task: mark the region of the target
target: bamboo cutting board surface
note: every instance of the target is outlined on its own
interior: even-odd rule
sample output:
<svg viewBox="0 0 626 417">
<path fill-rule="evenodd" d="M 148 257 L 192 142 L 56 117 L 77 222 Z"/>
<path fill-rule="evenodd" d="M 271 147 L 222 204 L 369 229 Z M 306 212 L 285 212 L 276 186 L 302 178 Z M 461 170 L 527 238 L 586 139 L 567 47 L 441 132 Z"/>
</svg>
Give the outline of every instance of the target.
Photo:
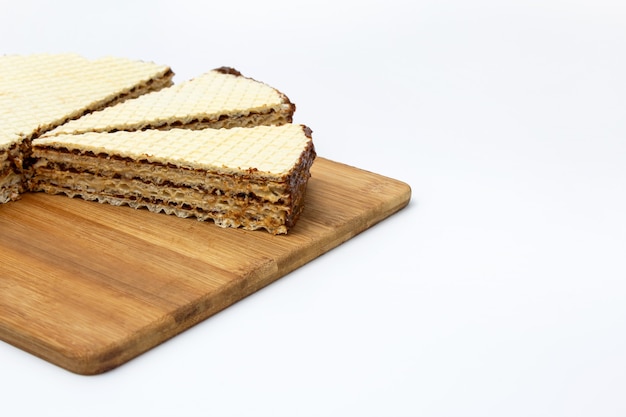
<svg viewBox="0 0 626 417">
<path fill-rule="evenodd" d="M 405 183 L 319 157 L 314 164 L 307 192 L 305 209 L 298 223 L 288 235 L 273 236 L 266 232 L 223 229 L 212 224 L 139 210 L 43 194 L 25 194 L 20 201 L 0 205 L 0 339 L 66 369 L 79 374 L 98 374 L 118 366 L 234 303 L 338 245 L 406 206 L 410 199 L 411 190 Z"/>
</svg>

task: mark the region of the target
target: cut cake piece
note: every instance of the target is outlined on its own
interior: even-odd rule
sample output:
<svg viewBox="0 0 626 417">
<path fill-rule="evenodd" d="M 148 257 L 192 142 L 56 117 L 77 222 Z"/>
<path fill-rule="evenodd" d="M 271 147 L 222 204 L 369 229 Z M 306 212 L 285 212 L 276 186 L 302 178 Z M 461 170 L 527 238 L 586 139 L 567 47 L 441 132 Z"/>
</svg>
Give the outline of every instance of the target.
<svg viewBox="0 0 626 417">
<path fill-rule="evenodd" d="M 285 94 L 266 84 L 244 76 L 236 70 L 226 67 L 221 67 L 210 71 L 200 76 L 165 89 L 90 114 L 66 124 L 53 131 L 52 134 L 78 134 L 89 132 L 133 131 L 137 130 L 182 128 L 191 129 L 246 127 L 265 125 L 280 125 L 292 122 L 295 106 Z"/>
<path fill-rule="evenodd" d="M 91 60 L 75 54 L 35 54 L 31 55 L 6 55 L 0 57 L 0 95 L 8 94 L 27 99 L 37 105 L 37 118 L 42 131 L 49 130 L 69 120 L 140 95 L 172 85 L 173 72 L 170 67 L 153 63 L 113 57 L 107 57 Z"/>
<path fill-rule="evenodd" d="M 75 54 L 34 54 L 30 55 L 0 55 L 0 204 L 17 199 L 20 193 L 24 191 L 29 174 L 30 144 L 33 138 L 70 120 L 90 112 L 172 85 L 173 72 L 169 67 L 152 63 L 111 57 L 91 60 Z"/>
<path fill-rule="evenodd" d="M 295 224 L 303 207 L 305 192 L 315 154 L 310 129 L 302 125 L 287 124 L 279 126 L 262 126 L 246 128 L 190 130 L 186 129 L 153 130 L 107 133 L 90 132 L 77 135 L 46 135 L 33 142 L 33 155 L 37 160 L 31 189 L 118 205 L 128 205 L 135 208 L 144 207 L 152 211 L 213 221 L 221 227 L 240 227 L 248 230 L 265 229 L 273 234 L 284 234 Z"/>
</svg>

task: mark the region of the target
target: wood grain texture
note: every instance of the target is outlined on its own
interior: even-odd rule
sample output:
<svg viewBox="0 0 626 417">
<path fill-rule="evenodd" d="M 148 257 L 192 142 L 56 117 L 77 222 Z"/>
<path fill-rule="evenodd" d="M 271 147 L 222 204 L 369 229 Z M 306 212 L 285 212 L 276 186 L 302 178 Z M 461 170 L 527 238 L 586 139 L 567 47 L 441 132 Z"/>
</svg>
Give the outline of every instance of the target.
<svg viewBox="0 0 626 417">
<path fill-rule="evenodd" d="M 410 187 L 405 183 L 319 157 L 313 167 L 308 189 L 305 209 L 296 227 L 286 236 L 273 236 L 266 232 L 223 229 L 209 223 L 175 217 L 46 194 L 25 194 L 21 200 L 0 206 L 0 339 L 75 373 L 98 374 L 116 367 L 236 302 L 340 244 L 407 205 L 411 194 Z"/>
</svg>

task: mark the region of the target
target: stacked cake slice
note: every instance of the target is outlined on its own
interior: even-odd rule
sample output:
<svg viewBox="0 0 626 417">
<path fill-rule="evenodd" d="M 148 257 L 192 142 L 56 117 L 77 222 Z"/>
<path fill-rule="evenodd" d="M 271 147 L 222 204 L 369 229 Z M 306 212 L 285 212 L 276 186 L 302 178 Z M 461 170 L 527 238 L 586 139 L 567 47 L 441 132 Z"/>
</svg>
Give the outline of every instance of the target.
<svg viewBox="0 0 626 417">
<path fill-rule="evenodd" d="M 68 87 L 47 88 L 42 84 L 40 94 L 24 94 L 23 81 L 8 62 L 19 63 L 19 57 L 6 58 L 0 62 L 0 115 L 11 113 L 1 96 L 18 96 L 16 103 L 39 102 L 43 97 L 45 106 L 36 105 L 32 114 L 15 126 L 0 127 L 0 203 L 15 199 L 26 189 L 121 205 L 212 221 L 223 227 L 239 227 L 250 230 L 264 229 L 274 234 L 284 234 L 294 225 L 302 210 L 311 166 L 316 155 L 309 128 L 291 123 L 295 107 L 283 93 L 265 84 L 244 76 L 232 68 L 222 67 L 180 84 L 169 87 L 171 76 L 169 68 L 151 81 L 123 89 L 101 87 L 97 93 L 86 93 L 69 105 L 59 98 Z M 83 84 L 97 74 L 84 72 Z M 40 86 L 39 74 L 31 75 Z M 72 55 L 65 60 L 82 60 Z M 10 75 L 2 78 L 5 70 Z"/>
<path fill-rule="evenodd" d="M 301 211 L 310 167 L 315 156 L 309 129 L 299 125 L 287 124 L 280 126 L 263 126 L 252 128 L 190 130 L 181 129 L 106 133 L 93 132 L 76 135 L 49 136 L 36 141 L 33 155 L 36 159 L 33 189 L 119 205 L 128 205 L 135 208 L 144 207 L 155 212 L 163 212 L 184 217 L 194 216 L 200 220 L 213 220 L 217 225 L 225 227 L 241 227 L 248 230 L 264 229 L 274 234 L 284 234 L 295 222 Z"/>
</svg>

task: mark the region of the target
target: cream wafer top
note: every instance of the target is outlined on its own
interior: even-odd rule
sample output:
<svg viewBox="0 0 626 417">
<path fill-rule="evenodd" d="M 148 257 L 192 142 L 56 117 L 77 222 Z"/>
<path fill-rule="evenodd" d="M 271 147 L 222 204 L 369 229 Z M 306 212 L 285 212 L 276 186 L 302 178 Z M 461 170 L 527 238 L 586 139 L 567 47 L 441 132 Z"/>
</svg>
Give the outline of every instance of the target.
<svg viewBox="0 0 626 417">
<path fill-rule="evenodd" d="M 271 180 L 280 180 L 294 168 L 306 150 L 311 149 L 313 145 L 309 129 L 301 125 L 287 124 L 279 126 L 261 126 L 249 128 L 214 129 L 192 130 L 184 129 L 132 131 L 120 131 L 113 133 L 102 133 L 92 132 L 76 135 L 45 135 L 33 142 L 35 157 L 42 148 L 77 150 L 82 153 L 91 152 L 97 155 L 127 157 L 138 161 L 145 160 L 152 162 L 175 165 L 193 169 L 201 169 L 228 174 L 246 174 L 260 175 Z"/>
<path fill-rule="evenodd" d="M 218 120 L 220 116 L 237 117 L 246 116 L 252 113 L 285 112 L 293 113 L 294 106 L 285 95 L 268 85 L 239 74 L 217 69 L 210 71 L 198 77 L 157 92 L 145 95 L 85 116 L 55 129 L 54 134 L 77 134 L 91 131 L 100 132 L 120 130 L 138 130 L 148 128 L 156 128 L 174 123 L 182 125 L 204 120 Z"/>
<path fill-rule="evenodd" d="M 54 105 L 66 103 L 74 105 L 78 102 L 83 103 L 86 99 L 108 101 L 120 95 L 131 93 L 138 85 L 151 83 L 160 78 L 167 78 L 170 85 L 172 73 L 168 66 L 116 57 L 107 57 L 91 60 L 75 54 L 35 54 L 31 55 L 6 55 L 0 57 L 0 91 L 16 93 L 20 95 L 43 100 L 54 99 Z"/>
<path fill-rule="evenodd" d="M 0 143 L 9 141 L 8 136 L 1 133 L 7 131 L 24 136 L 31 136 L 37 130 L 48 130 L 70 119 L 79 117 L 87 111 L 96 110 L 122 97 L 131 96 L 150 90 L 154 87 L 170 85 L 172 73 L 169 67 L 152 63 L 111 57 L 91 60 L 75 54 L 35 54 L 31 55 L 8 55 L 0 56 L 0 125 Z"/>
</svg>

